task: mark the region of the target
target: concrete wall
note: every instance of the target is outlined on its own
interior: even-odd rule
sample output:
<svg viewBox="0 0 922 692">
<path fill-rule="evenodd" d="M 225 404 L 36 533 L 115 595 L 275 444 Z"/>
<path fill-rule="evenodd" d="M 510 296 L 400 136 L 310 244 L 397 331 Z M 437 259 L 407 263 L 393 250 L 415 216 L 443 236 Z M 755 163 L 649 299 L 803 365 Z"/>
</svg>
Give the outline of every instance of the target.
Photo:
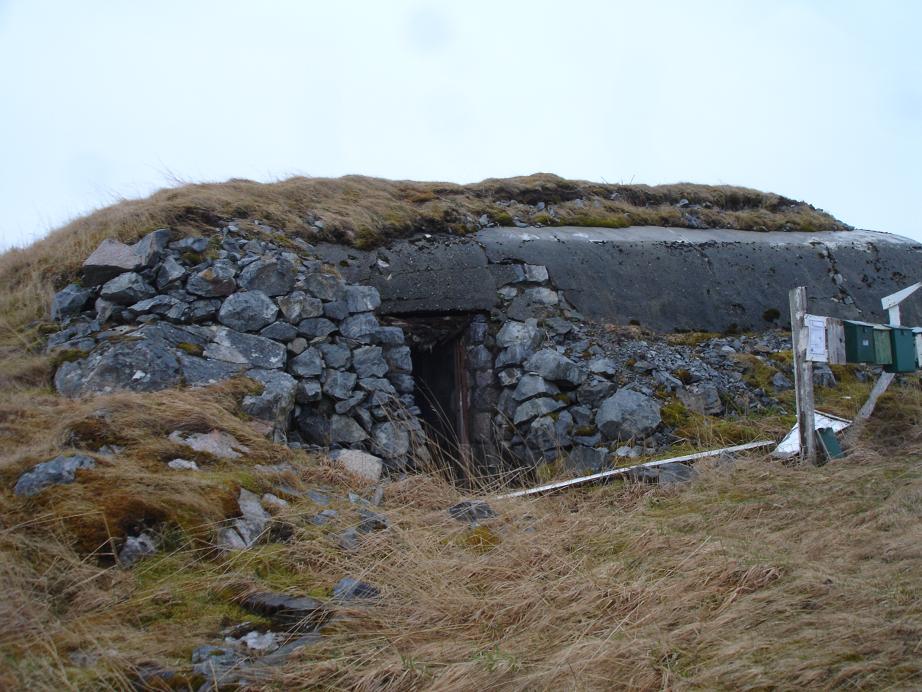
<svg viewBox="0 0 922 692">
<path fill-rule="evenodd" d="M 320 246 L 318 254 L 339 267 L 347 281 L 377 286 L 383 299 L 382 314 L 400 314 L 490 310 L 497 305 L 497 288 L 510 281 L 511 264 L 523 263 L 547 266 L 551 283 L 564 292 L 568 301 L 590 319 L 624 324 L 632 320 L 661 331 L 684 329 L 720 331 L 733 327 L 756 330 L 774 325 L 762 316 L 775 309 L 781 315 L 774 324 L 788 324 L 788 289 L 806 284 L 811 311 L 840 317 L 885 322 L 879 299 L 922 278 L 922 244 L 892 234 L 864 231 L 825 233 L 760 233 L 730 230 L 697 230 L 649 227 L 617 229 L 561 227 L 557 228 L 493 228 L 468 237 L 422 236 L 397 242 L 388 247 L 368 252 L 335 246 Z M 904 306 L 904 324 L 922 324 L 922 297 L 914 296 Z"/>
</svg>

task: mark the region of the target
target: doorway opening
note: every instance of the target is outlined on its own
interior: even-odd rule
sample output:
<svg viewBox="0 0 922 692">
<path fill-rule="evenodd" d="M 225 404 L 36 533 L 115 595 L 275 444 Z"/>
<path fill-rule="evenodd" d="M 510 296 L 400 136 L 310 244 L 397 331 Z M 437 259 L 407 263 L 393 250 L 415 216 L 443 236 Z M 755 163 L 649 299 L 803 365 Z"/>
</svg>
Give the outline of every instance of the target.
<svg viewBox="0 0 922 692">
<path fill-rule="evenodd" d="M 447 471 L 454 481 L 476 476 L 470 449 L 470 389 L 466 355 L 465 340 L 471 319 L 469 314 L 455 315 L 417 315 L 402 318 L 394 322 L 403 328 L 412 357 L 416 400 L 428 438 L 430 455 L 438 467 Z"/>
</svg>

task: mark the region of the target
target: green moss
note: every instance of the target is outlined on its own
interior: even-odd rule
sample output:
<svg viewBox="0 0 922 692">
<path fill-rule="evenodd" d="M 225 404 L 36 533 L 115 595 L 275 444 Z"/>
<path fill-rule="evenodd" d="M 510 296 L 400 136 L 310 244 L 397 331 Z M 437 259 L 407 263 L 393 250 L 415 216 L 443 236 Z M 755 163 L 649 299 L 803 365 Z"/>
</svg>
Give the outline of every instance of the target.
<svg viewBox="0 0 922 692">
<path fill-rule="evenodd" d="M 79 360 L 87 356 L 89 352 L 79 349 L 62 349 L 54 352 L 51 358 L 51 364 L 53 368 L 57 368 L 64 363 Z"/>
<path fill-rule="evenodd" d="M 182 252 L 181 257 L 183 263 L 190 266 L 194 266 L 200 264 L 205 261 L 206 257 L 205 253 L 199 253 L 189 250 Z"/>
<path fill-rule="evenodd" d="M 665 425 L 674 428 L 680 428 L 688 421 L 689 415 L 689 411 L 682 402 L 675 398 L 670 400 L 661 407 L 661 417 Z"/>
<path fill-rule="evenodd" d="M 191 355 L 198 356 L 202 356 L 204 351 L 203 347 L 197 344 L 192 343 L 188 342 L 181 342 L 177 344 L 177 348 Z"/>
</svg>

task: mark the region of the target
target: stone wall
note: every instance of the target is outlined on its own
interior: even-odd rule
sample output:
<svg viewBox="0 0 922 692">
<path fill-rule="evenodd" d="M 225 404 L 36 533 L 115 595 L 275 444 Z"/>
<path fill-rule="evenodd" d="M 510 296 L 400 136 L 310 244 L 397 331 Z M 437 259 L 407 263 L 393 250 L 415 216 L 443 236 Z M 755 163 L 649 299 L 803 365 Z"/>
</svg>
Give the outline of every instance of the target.
<svg viewBox="0 0 922 692">
<path fill-rule="evenodd" d="M 412 360 L 401 328 L 381 325 L 374 314 L 381 301 L 377 289 L 344 282 L 333 268 L 319 260 L 306 242 L 285 249 L 270 241 L 246 239 L 230 224 L 210 239 L 198 237 L 173 241 L 165 228 L 151 233 L 132 247 L 107 239 L 84 263 L 82 284 L 70 284 L 55 296 L 51 314 L 63 327 L 49 338 L 47 347 L 61 361 L 53 380 L 59 393 L 73 397 L 124 389 L 146 391 L 181 385 L 202 386 L 243 374 L 262 385 L 262 392 L 244 397 L 244 411 L 267 425 L 267 432 L 280 441 L 367 450 L 385 459 L 393 469 L 404 467 L 413 448 L 422 444 L 422 432 L 413 395 Z"/>
</svg>

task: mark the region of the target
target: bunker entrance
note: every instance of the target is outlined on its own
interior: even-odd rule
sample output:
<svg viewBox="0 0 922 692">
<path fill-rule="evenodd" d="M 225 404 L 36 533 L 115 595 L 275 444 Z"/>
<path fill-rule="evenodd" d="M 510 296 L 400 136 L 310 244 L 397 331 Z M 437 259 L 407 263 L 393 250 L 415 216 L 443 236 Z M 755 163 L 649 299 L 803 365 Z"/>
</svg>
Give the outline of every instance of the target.
<svg viewBox="0 0 922 692">
<path fill-rule="evenodd" d="M 471 475 L 470 426 L 470 391 L 468 370 L 466 360 L 465 338 L 472 316 L 464 314 L 419 316 L 399 319 L 411 350 L 416 400 L 429 441 L 429 452 L 437 466 L 450 471 L 452 476 L 459 479 Z"/>
</svg>

